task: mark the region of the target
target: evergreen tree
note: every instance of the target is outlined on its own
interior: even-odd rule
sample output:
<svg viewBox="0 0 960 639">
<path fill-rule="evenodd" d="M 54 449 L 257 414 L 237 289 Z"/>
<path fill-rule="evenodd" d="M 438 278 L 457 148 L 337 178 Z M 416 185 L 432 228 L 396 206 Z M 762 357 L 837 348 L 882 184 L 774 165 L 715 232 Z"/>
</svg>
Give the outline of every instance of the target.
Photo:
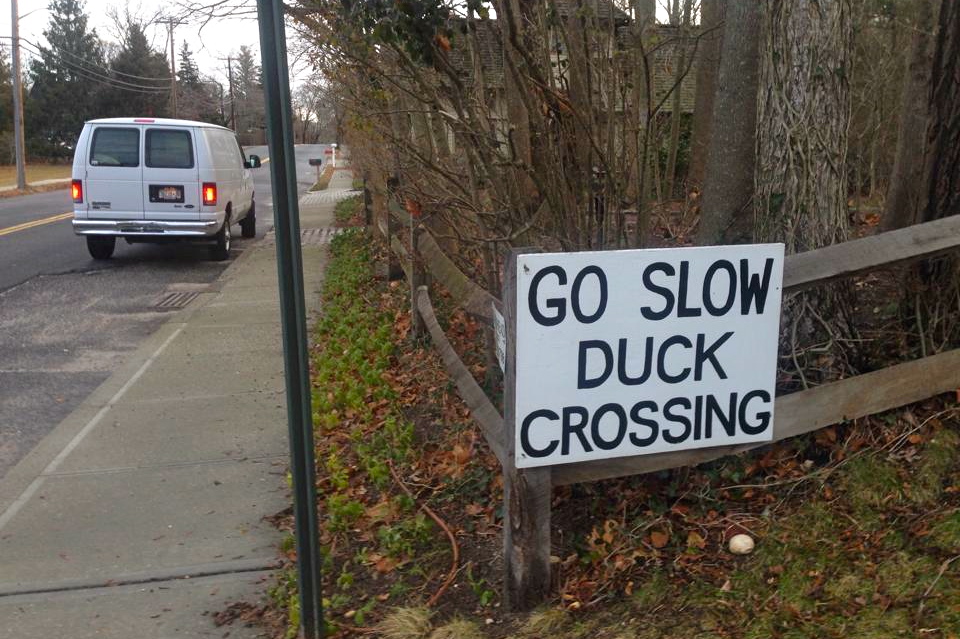
<svg viewBox="0 0 960 639">
<path fill-rule="evenodd" d="M 223 124 L 223 119 L 220 109 L 219 88 L 213 81 L 205 81 L 201 76 L 197 65 L 186 40 L 181 47 L 179 54 L 178 69 L 178 117 L 188 119 Z"/>
<path fill-rule="evenodd" d="M 10 57 L 8 47 L 0 42 L 0 163 L 12 165 L 15 161 L 12 127 L 13 113 L 12 70 L 8 61 Z"/>
<path fill-rule="evenodd" d="M 166 117 L 169 113 L 170 91 L 170 73 L 165 54 L 152 50 L 145 35 L 143 25 L 135 21 L 129 21 L 122 46 L 110 62 L 111 87 L 104 92 L 102 111 L 105 116 L 135 116 Z"/>
<path fill-rule="evenodd" d="M 43 33 L 47 46 L 40 47 L 42 53 L 30 63 L 31 86 L 29 94 L 29 108 L 25 110 L 28 149 L 33 153 L 49 156 L 69 156 L 85 121 L 97 116 L 97 102 L 103 68 L 102 45 L 95 31 L 89 28 L 83 0 L 51 0 L 49 7 L 50 16 L 48 27 Z"/>
<path fill-rule="evenodd" d="M 243 137 L 245 144 L 258 138 L 260 131 L 265 128 L 265 109 L 263 93 L 261 68 L 250 47 L 243 44 L 240 49 L 234 72 L 234 98 L 236 102 L 237 130 Z"/>
<path fill-rule="evenodd" d="M 198 67 L 193 58 L 193 54 L 189 47 L 188 43 L 184 40 L 179 53 L 178 85 L 184 88 L 198 88 L 202 83 Z"/>
</svg>

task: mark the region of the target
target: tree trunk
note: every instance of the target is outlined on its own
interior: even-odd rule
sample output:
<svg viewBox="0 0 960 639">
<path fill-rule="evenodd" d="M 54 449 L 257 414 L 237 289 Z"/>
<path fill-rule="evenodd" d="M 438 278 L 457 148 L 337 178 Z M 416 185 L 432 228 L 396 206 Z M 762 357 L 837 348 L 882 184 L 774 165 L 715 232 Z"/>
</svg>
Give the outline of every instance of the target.
<svg viewBox="0 0 960 639">
<path fill-rule="evenodd" d="M 631 98 L 631 123 L 630 140 L 627 146 L 627 151 L 631 156 L 628 195 L 635 196 L 637 214 L 632 236 L 627 243 L 634 248 L 645 246 L 649 220 L 646 211 L 648 195 L 648 160 L 650 145 L 649 135 L 651 100 L 648 90 L 649 70 L 647 62 L 640 54 L 648 34 L 655 24 L 656 0 L 630 0 L 634 18 L 631 28 L 634 41 L 632 49 L 634 57 L 631 78 L 632 85 Z"/>
<path fill-rule="evenodd" d="M 960 0 L 942 0 L 936 44 L 930 80 L 928 123 L 926 139 L 926 170 L 925 199 L 923 206 L 922 221 L 928 221 L 960 213 Z"/>
<path fill-rule="evenodd" d="M 918 207 L 918 221 L 925 222 L 960 213 L 960 0 L 941 0 L 932 62 L 929 73 L 926 133 L 924 137 L 925 152 Z M 957 317 L 960 306 L 960 260 L 953 255 L 924 263 L 912 273 L 904 290 L 903 307 L 908 318 L 916 323 L 912 332 L 918 335 L 921 355 L 928 355 L 957 345 L 960 340 L 960 322 Z"/>
<path fill-rule="evenodd" d="M 763 16 L 759 84 L 755 219 L 755 235 L 760 241 L 783 242 L 789 255 L 844 241 L 848 233 L 846 152 L 851 106 L 849 79 L 853 42 L 851 0 L 767 0 Z M 859 370 L 861 351 L 850 347 L 858 337 L 852 319 L 854 293 L 849 281 L 821 287 L 789 299 L 784 305 L 783 341 L 792 357 L 782 371 L 792 378 L 797 386 L 808 387 Z"/>
<path fill-rule="evenodd" d="M 882 219 L 882 230 L 887 231 L 915 224 L 920 214 L 920 203 L 922 191 L 927 123 L 929 81 L 930 77 L 934 39 L 932 33 L 937 0 L 920 3 L 919 15 L 912 41 L 903 83 L 896 153 Z"/>
<path fill-rule="evenodd" d="M 726 0 L 701 0 L 701 31 L 711 31 L 699 39 L 694 109 L 690 149 L 690 161 L 687 180 L 691 188 L 702 189 L 712 128 L 713 109 L 724 31 L 722 24 L 725 18 Z"/>
<path fill-rule="evenodd" d="M 672 96 L 670 142 L 666 171 L 666 199 L 672 199 L 675 195 L 675 186 L 676 168 L 679 150 L 680 130 L 682 119 L 682 87 L 687 65 L 687 48 L 690 22 L 691 18 L 691 0 L 684 0 L 682 20 L 679 26 L 679 37 L 676 51 L 674 77 L 674 95 Z"/>
<path fill-rule="evenodd" d="M 763 18 L 763 41 L 759 80 L 756 181 L 756 234 L 761 240 L 785 242 L 788 254 L 817 248 L 845 240 L 848 228 L 846 204 L 847 188 L 846 152 L 851 100 L 848 82 L 852 52 L 851 0 L 768 0 Z"/>
<path fill-rule="evenodd" d="M 756 131 L 759 27 L 760 23 L 760 7 L 756 0 L 727 0 L 726 21 L 711 124 L 712 135 L 707 156 L 698 240 L 700 244 L 714 244 L 749 238 L 752 218 L 749 206 L 753 196 Z"/>
</svg>

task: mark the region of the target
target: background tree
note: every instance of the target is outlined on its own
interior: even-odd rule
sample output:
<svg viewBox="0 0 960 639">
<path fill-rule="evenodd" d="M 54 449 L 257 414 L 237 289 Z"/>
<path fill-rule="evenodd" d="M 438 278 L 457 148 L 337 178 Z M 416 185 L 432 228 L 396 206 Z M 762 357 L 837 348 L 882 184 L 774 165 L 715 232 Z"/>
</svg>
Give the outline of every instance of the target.
<svg viewBox="0 0 960 639">
<path fill-rule="evenodd" d="M 124 37 L 116 54 L 109 62 L 111 85 L 102 92 L 101 110 L 104 116 L 135 116 L 164 117 L 169 116 L 170 72 L 165 54 L 157 51 L 150 46 L 145 33 L 145 24 L 128 15 Z"/>
<path fill-rule="evenodd" d="M 697 57 L 696 87 L 695 100 L 690 147 L 690 161 L 687 180 L 691 188 L 702 189 L 712 127 L 713 107 L 722 48 L 727 0 L 700 0 L 700 25 L 705 34 L 700 40 Z"/>
<path fill-rule="evenodd" d="M 28 153 L 53 157 L 69 157 L 85 121 L 96 115 L 100 88 L 104 72 L 103 48 L 95 30 L 88 28 L 88 18 L 82 0 L 52 0 L 49 5 L 49 23 L 43 34 L 47 44 L 40 47 L 39 55 L 30 62 L 30 76 L 29 107 L 25 112 Z"/>
<path fill-rule="evenodd" d="M 9 48 L 0 42 L 0 164 L 12 164 L 16 161 L 12 128 L 13 113 L 12 102 L 13 97 L 12 74 L 10 62 Z"/>
<path fill-rule="evenodd" d="M 917 222 L 921 211 L 921 198 L 924 188 L 925 146 L 929 104 L 930 81 L 934 43 L 933 30 L 939 7 L 939 0 L 919 2 L 918 16 L 905 61 L 905 72 L 903 77 L 896 154 L 885 204 L 882 225 L 885 230 L 900 228 Z"/>
<path fill-rule="evenodd" d="M 234 98 L 236 113 L 236 128 L 242 142 L 249 143 L 261 140 L 265 126 L 265 113 L 263 92 L 261 76 L 261 69 L 251 47 L 242 44 L 233 67 Z"/>
<path fill-rule="evenodd" d="M 752 236 L 752 203 L 754 192 L 757 101 L 760 19 L 761 6 L 756 0 L 727 0 L 721 57 L 713 102 L 711 133 L 706 159 L 698 243 L 711 244 L 746 240 Z"/>
<path fill-rule="evenodd" d="M 219 124 L 223 124 L 223 116 L 220 110 L 217 84 L 202 77 L 189 46 L 188 42 L 184 41 L 181 46 L 178 57 L 179 63 L 177 71 L 178 79 L 178 115 L 182 118 Z"/>
<path fill-rule="evenodd" d="M 849 81 L 852 55 L 852 0 L 827 0 L 816 3 L 768 0 L 764 3 L 757 125 L 757 159 L 755 172 L 757 196 L 757 237 L 762 241 L 784 241 L 788 254 L 813 249 L 845 240 L 848 232 L 847 201 L 847 132 L 850 115 Z"/>
<path fill-rule="evenodd" d="M 815 4 L 788 0 L 766 0 L 763 11 L 757 123 L 755 234 L 758 241 L 784 242 L 788 254 L 811 250 L 846 240 L 848 233 L 847 135 L 851 105 L 849 85 L 853 45 L 851 0 L 826 0 Z M 859 368 L 856 350 L 849 348 L 857 336 L 852 319 L 854 308 L 852 286 L 845 282 L 795 296 L 784 303 L 784 342 L 788 352 L 782 368 L 794 375 L 796 383 L 805 387 Z"/>
</svg>

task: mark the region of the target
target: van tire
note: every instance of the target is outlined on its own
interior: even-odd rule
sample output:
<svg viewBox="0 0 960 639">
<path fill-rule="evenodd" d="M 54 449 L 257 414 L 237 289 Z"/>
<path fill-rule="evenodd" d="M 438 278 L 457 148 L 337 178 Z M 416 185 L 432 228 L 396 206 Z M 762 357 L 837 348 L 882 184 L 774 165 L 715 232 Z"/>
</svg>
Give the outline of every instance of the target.
<svg viewBox="0 0 960 639">
<path fill-rule="evenodd" d="M 256 237 L 256 218 L 255 201 L 251 201 L 251 206 L 245 218 L 240 221 L 241 234 L 243 238 L 249 239 Z"/>
<path fill-rule="evenodd" d="M 222 226 L 215 236 L 215 242 L 210 248 L 211 258 L 216 261 L 224 261 L 228 259 L 230 251 L 232 238 L 230 229 L 231 221 L 228 213 Z"/>
<path fill-rule="evenodd" d="M 87 248 L 92 258 L 96 260 L 107 260 L 111 258 L 115 250 L 116 240 L 115 236 L 87 236 Z"/>
</svg>

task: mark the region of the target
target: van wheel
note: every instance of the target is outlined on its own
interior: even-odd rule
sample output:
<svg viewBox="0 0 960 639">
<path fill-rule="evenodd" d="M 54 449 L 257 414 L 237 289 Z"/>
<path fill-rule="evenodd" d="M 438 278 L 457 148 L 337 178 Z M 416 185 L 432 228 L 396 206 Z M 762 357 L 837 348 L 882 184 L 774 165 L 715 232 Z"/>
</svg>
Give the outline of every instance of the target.
<svg viewBox="0 0 960 639">
<path fill-rule="evenodd" d="M 255 201 L 252 201 L 250 209 L 245 218 L 240 221 L 241 233 L 243 238 L 254 238 L 256 235 L 256 220 Z"/>
<path fill-rule="evenodd" d="M 215 243 L 210 247 L 211 258 L 216 261 L 228 260 L 231 246 L 231 221 L 228 214 L 223 225 L 215 236 Z"/>
<path fill-rule="evenodd" d="M 115 236 L 87 236 L 87 245 L 89 253 L 95 260 L 107 260 L 111 258 L 115 250 L 116 240 Z"/>
</svg>

